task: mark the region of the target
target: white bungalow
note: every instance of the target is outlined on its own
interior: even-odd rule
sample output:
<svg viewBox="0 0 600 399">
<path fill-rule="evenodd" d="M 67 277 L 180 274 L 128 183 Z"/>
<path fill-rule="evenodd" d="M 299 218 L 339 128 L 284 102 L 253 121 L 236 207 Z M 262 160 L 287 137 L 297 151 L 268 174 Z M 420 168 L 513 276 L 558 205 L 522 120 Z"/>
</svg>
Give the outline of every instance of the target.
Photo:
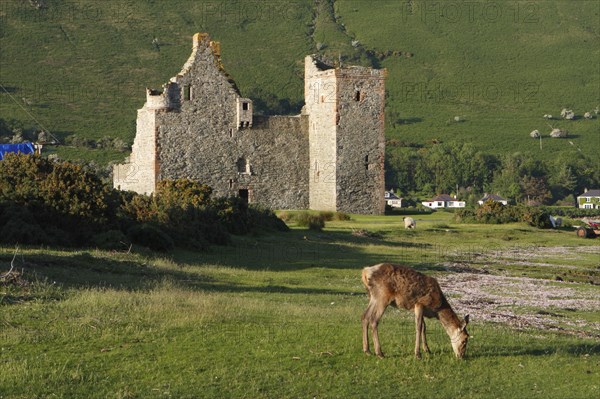
<svg viewBox="0 0 600 399">
<path fill-rule="evenodd" d="M 464 208 L 466 204 L 465 205 L 465 201 L 459 201 L 455 198 L 451 197 L 452 196 L 446 194 L 442 194 L 437 196 L 432 199 L 422 202 L 423 205 L 432 209 L 445 208 Z"/>
</svg>

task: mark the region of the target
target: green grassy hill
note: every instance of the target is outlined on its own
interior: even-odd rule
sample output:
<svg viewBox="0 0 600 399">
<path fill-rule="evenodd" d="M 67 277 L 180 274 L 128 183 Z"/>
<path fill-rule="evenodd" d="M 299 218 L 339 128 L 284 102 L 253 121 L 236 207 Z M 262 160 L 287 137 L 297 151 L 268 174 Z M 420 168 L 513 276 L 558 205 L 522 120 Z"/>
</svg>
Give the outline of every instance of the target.
<svg viewBox="0 0 600 399">
<path fill-rule="evenodd" d="M 318 50 L 347 64 L 356 63 L 388 68 L 387 136 L 409 143 L 427 144 L 433 141 L 471 141 L 483 150 L 497 154 L 520 151 L 545 159 L 555 156 L 558 151 L 593 155 L 600 152 L 600 120 L 587 120 L 580 117 L 600 106 L 599 2 L 562 0 L 495 2 L 368 1 L 364 0 L 310 1 L 196 1 L 186 0 L 156 1 L 37 1 L 46 7 L 36 8 L 28 1 L 6 0 L 0 1 L 0 117 L 7 125 L 48 130 L 62 140 L 71 135 L 97 140 L 106 136 L 133 142 L 136 112 L 145 102 L 145 87 L 158 87 L 179 71 L 191 51 L 191 35 L 203 30 L 222 43 L 223 62 L 245 96 L 252 97 L 261 111 L 297 113 L 303 101 L 303 57 Z M 112 150 L 94 150 L 60 147 L 56 150 L 65 158 L 94 159 L 103 163 L 124 158 L 125 154 Z M 551 126 L 569 129 L 570 139 L 544 139 L 542 151 L 538 142 L 528 136 L 536 128 L 547 136 Z M 573 121 L 543 119 L 544 113 L 558 117 L 563 107 L 573 109 L 580 118 Z"/>
</svg>

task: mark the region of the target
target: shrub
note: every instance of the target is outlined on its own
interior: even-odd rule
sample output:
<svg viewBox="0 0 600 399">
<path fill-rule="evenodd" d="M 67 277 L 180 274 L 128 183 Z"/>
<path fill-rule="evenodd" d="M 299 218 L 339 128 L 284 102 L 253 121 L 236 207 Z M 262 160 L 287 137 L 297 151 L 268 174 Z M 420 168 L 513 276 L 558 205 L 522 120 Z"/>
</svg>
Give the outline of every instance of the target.
<svg viewBox="0 0 600 399">
<path fill-rule="evenodd" d="M 124 231 L 135 244 L 161 251 L 172 249 L 175 241 L 182 246 L 196 249 L 206 248 L 207 243 L 226 244 L 231 240 L 229 234 L 245 234 L 260 228 L 287 230 L 287 226 L 268 209 L 249 209 L 248 204 L 239 198 L 211 198 L 212 190 L 209 186 L 186 179 L 160 181 L 155 195 L 149 196 L 115 190 L 82 166 L 67 162 L 55 162 L 36 156 L 7 154 L 0 165 L 0 241 L 10 243 L 62 245 L 66 246 L 93 245 L 110 249 L 122 248 L 122 241 L 126 241 Z"/>
<path fill-rule="evenodd" d="M 196 207 L 207 205 L 209 204 L 212 190 L 209 186 L 187 179 L 177 179 L 175 180 L 161 180 L 157 185 L 156 197 L 160 205 L 166 208 L 174 206 L 185 208 L 189 206 Z"/>
<path fill-rule="evenodd" d="M 94 175 L 83 170 L 81 166 L 66 162 L 56 163 L 36 156 L 8 154 L 0 164 L 0 201 L 6 201 L 25 206 L 37 206 L 51 209 L 54 213 L 83 220 L 93 223 L 103 223 L 112 218 L 117 198 L 113 190 L 104 184 Z M 64 219 L 54 219 L 54 224 Z"/>
<path fill-rule="evenodd" d="M 36 223 L 30 223 L 16 217 L 14 218 L 10 218 L 4 225 L 0 231 L 0 241 L 4 243 L 13 245 L 20 244 L 45 244 L 51 242 L 45 231 Z"/>
<path fill-rule="evenodd" d="M 532 226 L 540 228 L 550 228 L 551 224 L 549 219 L 550 213 L 541 207 L 519 206 L 505 206 L 495 202 L 488 201 L 475 210 L 467 209 L 463 209 L 456 211 L 453 221 L 467 223 L 476 223 L 497 224 L 519 222 L 524 222 Z"/>
<path fill-rule="evenodd" d="M 454 221 L 460 223 L 473 223 L 477 222 L 475 210 L 467 208 L 462 208 L 464 209 L 458 209 L 454 214 Z"/>
<path fill-rule="evenodd" d="M 504 220 L 504 205 L 494 201 L 488 199 L 484 204 L 477 208 L 475 213 L 476 219 L 480 222 L 490 224 L 497 224 L 502 223 L 502 220 Z"/>
<path fill-rule="evenodd" d="M 541 207 L 549 213 L 556 216 L 561 216 L 573 218 L 589 217 L 600 216 L 600 209 L 586 209 L 571 207 Z"/>
<path fill-rule="evenodd" d="M 165 252 L 174 249 L 174 242 L 172 238 L 162 230 L 152 224 L 146 223 L 134 226 L 128 230 L 128 236 L 133 243 L 143 246 L 156 251 Z"/>
<path fill-rule="evenodd" d="M 525 207 L 522 212 L 521 217 L 521 221 L 528 223 L 531 226 L 541 228 L 548 228 L 552 227 L 549 218 L 550 215 L 545 211 L 543 209 L 531 207 Z"/>
<path fill-rule="evenodd" d="M 297 222 L 299 226 L 306 227 L 311 230 L 320 231 L 325 227 L 325 217 L 322 213 L 316 214 L 305 211 L 299 213 L 297 217 Z"/>
<path fill-rule="evenodd" d="M 75 147 L 94 148 L 96 147 L 96 143 L 94 140 L 81 137 L 80 137 L 76 135 L 70 135 L 65 138 L 65 144 L 70 145 Z"/>
<path fill-rule="evenodd" d="M 341 221 L 348 221 L 352 220 L 351 216 L 343 212 L 336 212 L 334 218 L 334 220 Z"/>
<path fill-rule="evenodd" d="M 205 224 L 201 225 L 200 230 L 200 235 L 196 238 L 197 244 L 201 243 L 205 238 L 210 244 L 221 245 L 226 245 L 231 243 L 231 237 L 227 229 L 223 224 L 217 222 L 212 224 Z"/>
<path fill-rule="evenodd" d="M 334 220 L 335 214 L 335 212 L 331 211 L 320 211 L 319 214 L 324 220 L 325 221 L 330 221 Z"/>
<path fill-rule="evenodd" d="M 256 228 L 274 231 L 284 232 L 289 231 L 289 228 L 279 215 L 279 218 L 271 209 L 260 207 L 262 206 L 251 205 L 248 210 L 249 214 L 250 225 Z"/>
<path fill-rule="evenodd" d="M 251 230 L 250 215 L 248 209 L 248 204 L 243 199 L 236 197 L 230 198 L 220 198 L 213 201 L 212 208 L 214 209 L 216 218 L 222 222 L 230 233 L 238 235 L 246 234 Z"/>
<path fill-rule="evenodd" d="M 323 217 L 325 221 L 344 221 L 351 220 L 351 217 L 347 214 L 343 212 L 323 211 L 322 211 L 318 213 Z"/>
<path fill-rule="evenodd" d="M 108 231 L 99 233 L 93 236 L 91 240 L 91 244 L 96 247 L 101 249 L 114 250 L 118 250 L 127 249 L 129 241 L 125 235 L 119 230 L 110 230 Z"/>
<path fill-rule="evenodd" d="M 292 215 L 286 211 L 282 211 L 277 213 L 277 217 L 284 222 L 287 222 L 292 220 Z"/>
</svg>

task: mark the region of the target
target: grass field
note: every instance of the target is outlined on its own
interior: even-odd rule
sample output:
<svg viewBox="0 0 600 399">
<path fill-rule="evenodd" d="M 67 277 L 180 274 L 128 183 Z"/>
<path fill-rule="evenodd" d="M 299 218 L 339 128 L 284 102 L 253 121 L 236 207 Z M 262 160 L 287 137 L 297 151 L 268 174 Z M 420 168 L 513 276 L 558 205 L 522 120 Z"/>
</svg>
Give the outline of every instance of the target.
<svg viewBox="0 0 600 399">
<path fill-rule="evenodd" d="M 352 398 L 384 397 L 497 398 L 591 398 L 600 395 L 600 301 L 600 247 L 597 241 L 577 239 L 572 231 L 541 231 L 522 225 L 489 226 L 453 224 L 451 214 L 441 212 L 417 217 L 417 231 L 405 231 L 399 216 L 353 216 L 351 221 L 331 222 L 319 233 L 294 227 L 289 233 L 236 238 L 234 245 L 200 253 L 181 251 L 162 256 L 134 248 L 131 252 L 24 248 L 14 261 L 21 280 L 0 286 L 0 398 L 205 398 L 220 397 L 251 398 Z M 360 316 L 366 305 L 366 295 L 360 281 L 360 268 L 386 260 L 405 263 L 437 277 L 459 316 L 471 313 L 469 348 L 464 362 L 454 359 L 448 338 L 437 321 L 427 322 L 432 353 L 419 362 L 413 358 L 414 318 L 409 312 L 389 309 L 379 329 L 386 358 L 367 357 L 361 351 Z M 15 248 L 0 248 L 0 276 L 8 270 Z M 367 230 L 373 237 L 356 235 L 358 230 Z"/>
<path fill-rule="evenodd" d="M 303 101 L 303 56 L 316 52 L 319 43 L 324 54 L 388 69 L 386 116 L 386 137 L 429 146 L 432 141 L 468 141 L 487 152 L 502 154 L 520 151 L 545 160 L 561 152 L 576 156 L 579 151 L 592 156 L 600 152 L 599 119 L 587 120 L 580 117 L 600 106 L 599 2 L 585 0 L 485 1 L 380 0 L 262 1 L 222 0 L 125 1 L 47 0 L 48 8 L 37 10 L 26 1 L 4 0 L 0 3 L 0 102 L 0 119 L 18 121 L 27 127 L 47 129 L 61 139 L 74 134 L 96 140 L 109 135 L 133 143 L 136 111 L 145 102 L 145 87 L 159 87 L 178 72 L 190 53 L 192 34 L 204 30 L 222 43 L 223 63 L 237 83 L 243 95 L 254 99 L 257 110 L 280 109 L 297 114 Z M 103 163 L 125 157 L 108 150 L 58 148 L 58 153 L 66 159 L 87 158 Z M 544 113 L 558 117 L 563 107 L 572 108 L 580 118 L 573 121 L 542 119 Z M 547 138 L 552 126 L 564 128 L 571 132 L 568 141 Z M 544 134 L 543 146 L 528 135 L 535 128 Z"/>
</svg>

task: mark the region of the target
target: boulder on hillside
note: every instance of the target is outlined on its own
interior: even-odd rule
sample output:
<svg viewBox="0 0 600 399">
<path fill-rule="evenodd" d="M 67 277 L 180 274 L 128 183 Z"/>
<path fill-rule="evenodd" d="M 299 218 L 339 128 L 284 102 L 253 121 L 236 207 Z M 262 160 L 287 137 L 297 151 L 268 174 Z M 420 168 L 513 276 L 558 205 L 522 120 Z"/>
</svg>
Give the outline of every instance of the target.
<svg viewBox="0 0 600 399">
<path fill-rule="evenodd" d="M 564 138 L 568 136 L 568 132 L 566 130 L 557 128 L 555 128 L 551 131 L 550 136 L 550 137 L 555 138 Z"/>
<path fill-rule="evenodd" d="M 537 130 L 534 130 L 530 133 L 530 137 L 535 138 L 539 138 L 540 136 L 540 132 L 536 129 Z"/>
<path fill-rule="evenodd" d="M 563 119 L 571 120 L 575 119 L 575 115 L 573 111 L 572 110 L 568 110 L 565 108 L 563 108 L 561 112 L 561 117 L 565 118 Z"/>
</svg>

